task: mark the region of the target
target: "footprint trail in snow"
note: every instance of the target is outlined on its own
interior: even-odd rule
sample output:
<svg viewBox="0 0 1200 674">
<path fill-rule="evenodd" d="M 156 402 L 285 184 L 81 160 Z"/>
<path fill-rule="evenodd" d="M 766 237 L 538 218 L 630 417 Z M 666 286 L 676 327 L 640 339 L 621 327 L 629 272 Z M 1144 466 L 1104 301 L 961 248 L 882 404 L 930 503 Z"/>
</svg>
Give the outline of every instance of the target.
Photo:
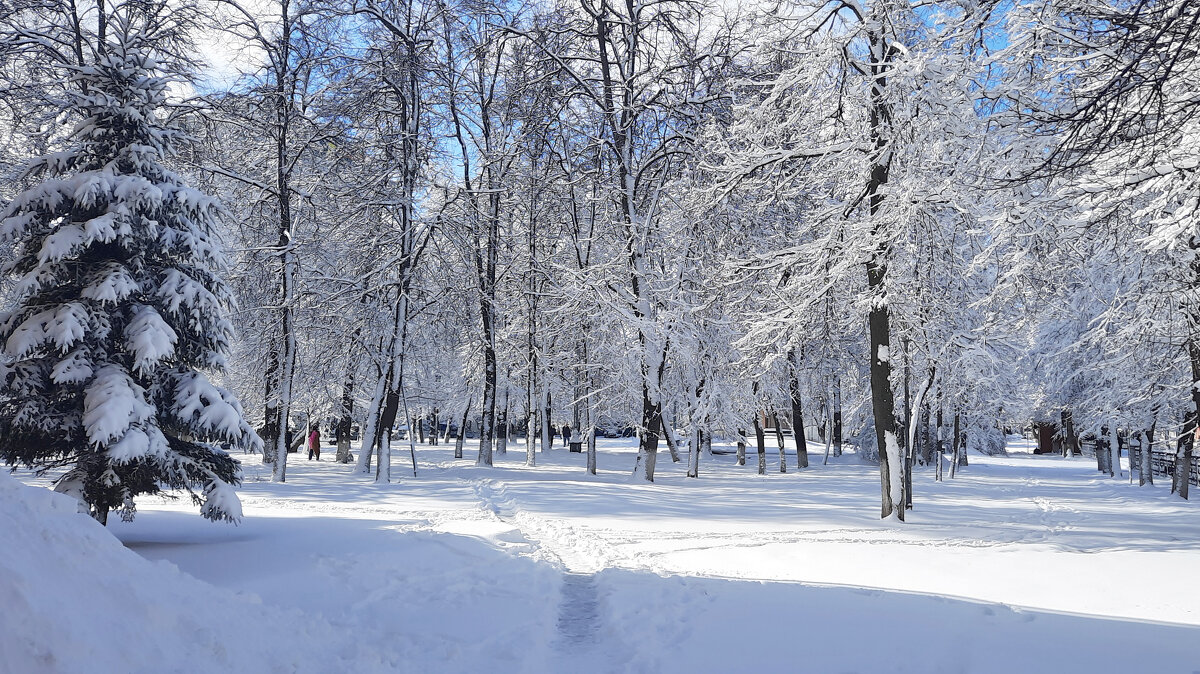
<svg viewBox="0 0 1200 674">
<path fill-rule="evenodd" d="M 597 637 L 600 619 L 599 602 L 595 576 L 591 574 L 571 573 L 564 573 L 561 589 L 561 598 L 557 623 L 557 648 L 562 651 L 570 651 L 594 647 L 598 641 Z"/>
</svg>

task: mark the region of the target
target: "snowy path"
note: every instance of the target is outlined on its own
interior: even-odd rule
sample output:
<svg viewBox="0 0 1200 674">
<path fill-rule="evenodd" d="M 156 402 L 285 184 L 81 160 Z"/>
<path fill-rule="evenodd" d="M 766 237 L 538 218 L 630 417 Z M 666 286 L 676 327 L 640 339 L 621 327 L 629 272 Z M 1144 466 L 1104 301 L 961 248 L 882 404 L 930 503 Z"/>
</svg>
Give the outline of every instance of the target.
<svg viewBox="0 0 1200 674">
<path fill-rule="evenodd" d="M 240 527 L 215 526 L 196 517 L 188 503 L 146 500 L 135 523 L 109 526 L 129 547 L 151 560 L 164 559 L 204 581 L 329 624 L 329 647 L 369 656 L 357 671 L 634 672 L 734 671 L 753 663 L 757 671 L 941 671 L 992 672 L 1069 670 L 1191 672 L 1200 664 L 1200 585 L 1145 588 L 1125 580 L 1137 569 L 1166 578 L 1200 569 L 1200 509 L 1167 496 L 1165 488 L 1142 489 L 1097 474 L 1087 461 L 1025 456 L 978 458 L 956 480 L 936 485 L 928 474 L 916 475 L 916 508 L 903 526 L 877 520 L 877 471 L 850 458 L 804 471 L 760 476 L 723 455 L 702 465 L 700 479 L 685 479 L 682 466 L 664 461 L 656 484 L 631 483 L 632 449 L 612 443 L 601 451 L 599 476 L 584 475 L 581 456 L 558 451 L 540 455 L 538 468 L 523 467 L 523 451 L 510 452 L 489 469 L 451 458 L 450 448 L 418 448 L 422 476 L 381 487 L 330 462 L 292 461 L 286 486 L 254 480 L 261 467 L 250 463 L 243 498 L 247 519 Z M 878 648 L 863 649 L 862 633 L 884 623 L 891 631 Z"/>
<path fill-rule="evenodd" d="M 551 565 L 561 573 L 555 631 L 547 640 L 551 647 L 548 665 L 549 671 L 596 672 L 618 672 L 624 670 L 626 664 L 613 657 L 628 650 L 624 644 L 618 648 L 605 624 L 611 619 L 605 615 L 596 573 L 601 568 L 602 556 L 597 548 L 580 549 L 578 536 L 551 519 L 532 515 L 521 509 L 509 496 L 504 482 L 489 478 L 471 480 L 472 487 L 484 511 L 491 513 L 501 522 L 512 527 L 512 536 L 518 536 L 527 546 L 520 553 Z M 608 642 L 601 651 L 602 632 L 608 634 Z"/>
<path fill-rule="evenodd" d="M 564 573 L 557 624 L 557 646 L 559 650 L 573 654 L 579 651 L 593 649 L 598 642 L 601 620 L 599 601 L 596 579 L 594 574 Z"/>
</svg>

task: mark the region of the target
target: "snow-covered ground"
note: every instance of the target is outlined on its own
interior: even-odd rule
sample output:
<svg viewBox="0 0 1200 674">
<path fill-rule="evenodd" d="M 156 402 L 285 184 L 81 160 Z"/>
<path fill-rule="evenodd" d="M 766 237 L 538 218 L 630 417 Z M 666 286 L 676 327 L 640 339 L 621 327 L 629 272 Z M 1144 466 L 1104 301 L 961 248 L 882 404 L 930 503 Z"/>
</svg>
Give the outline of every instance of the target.
<svg viewBox="0 0 1200 674">
<path fill-rule="evenodd" d="M 878 520 L 878 471 L 848 455 L 824 467 L 815 443 L 813 468 L 779 475 L 777 450 L 769 453 L 772 474 L 757 476 L 753 453 L 743 468 L 729 455 L 702 460 L 700 479 L 689 479 L 664 453 L 655 485 L 631 482 L 634 450 L 629 440 L 601 440 L 600 476 L 585 475 L 582 456 L 555 449 L 526 469 L 521 441 L 491 469 L 453 458 L 451 446 L 418 447 L 419 477 L 394 463 L 395 484 L 381 486 L 341 465 L 291 457 L 287 484 L 274 484 L 255 456 L 246 456 L 245 521 L 237 527 L 203 521 L 189 502 L 143 499 L 134 523 L 110 522 L 109 530 L 127 549 L 61 497 L 0 478 L 0 672 L 388 672 L 1194 672 L 1200 665 L 1200 509 L 1168 495 L 1165 486 L 1142 489 L 1095 473 L 1093 460 L 1032 456 L 1017 442 L 1010 457 L 978 457 L 954 480 L 935 484 L 929 471 L 916 474 L 916 506 L 903 526 Z"/>
</svg>

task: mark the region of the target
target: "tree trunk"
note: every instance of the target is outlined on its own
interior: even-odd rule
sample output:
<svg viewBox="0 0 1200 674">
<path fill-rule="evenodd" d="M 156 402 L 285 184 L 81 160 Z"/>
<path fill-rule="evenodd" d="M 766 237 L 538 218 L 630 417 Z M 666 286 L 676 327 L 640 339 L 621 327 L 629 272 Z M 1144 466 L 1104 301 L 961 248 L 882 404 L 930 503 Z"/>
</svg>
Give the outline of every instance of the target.
<svg viewBox="0 0 1200 674">
<path fill-rule="evenodd" d="M 911 387 L 911 365 L 909 355 L 909 339 L 903 339 L 902 344 L 904 365 L 903 372 L 903 425 L 901 438 L 906 440 L 905 455 L 911 455 L 913 448 L 911 443 L 914 436 L 912 430 L 915 425 L 912 412 Z M 911 463 L 906 467 L 911 469 Z"/>
<path fill-rule="evenodd" d="M 461 423 L 458 430 L 455 445 L 454 458 L 459 459 L 463 458 L 463 450 L 468 420 L 471 406 L 473 400 L 469 395 L 467 405 L 464 411 Z"/>
<path fill-rule="evenodd" d="M 1193 384 L 1190 388 L 1192 396 L 1192 408 L 1187 416 L 1189 420 L 1185 427 L 1187 438 L 1182 449 L 1181 459 L 1182 465 L 1177 461 L 1175 472 L 1178 478 L 1178 492 L 1181 498 L 1188 499 L 1189 493 L 1191 464 L 1197 429 L 1200 422 L 1200 387 L 1194 384 L 1200 381 L 1200 345 L 1194 339 L 1190 339 L 1188 344 Z M 1193 274 L 1200 276 L 1200 258 L 1192 263 Z M 1194 324 L 1198 321 L 1193 321 L 1193 330 L 1198 326 Z M 1193 251 L 1198 246 L 1193 242 Z"/>
<path fill-rule="evenodd" d="M 504 391 L 504 399 L 499 407 L 499 411 L 495 444 L 496 446 L 496 453 L 500 455 L 506 455 L 508 436 L 508 418 L 509 392 L 507 384 Z"/>
<path fill-rule="evenodd" d="M 294 252 L 290 247 L 290 227 L 280 235 L 282 252 L 280 257 L 283 270 L 283 306 L 281 310 L 281 336 L 283 348 L 279 355 L 280 363 L 278 370 L 280 374 L 275 390 L 278 395 L 274 426 L 278 429 L 272 475 L 272 482 L 285 482 L 288 449 L 286 441 L 292 393 L 292 385 L 295 366 L 297 347 L 293 323 L 294 274 L 295 270 Z M 284 219 L 281 215 L 281 222 L 290 222 L 290 214 Z"/>
<path fill-rule="evenodd" d="M 288 448 L 286 440 L 290 410 L 292 378 L 295 366 L 296 346 L 295 336 L 292 331 L 291 308 L 290 304 L 282 311 L 288 316 L 283 322 L 283 339 L 285 346 L 281 356 L 283 373 L 280 378 L 279 395 L 280 404 L 276 409 L 276 427 L 280 429 L 276 444 L 276 451 L 272 474 L 272 482 L 285 482 Z"/>
<path fill-rule="evenodd" d="M 543 440 L 544 449 L 552 449 L 554 444 L 554 426 L 552 412 L 552 395 L 549 389 L 548 381 L 543 381 L 544 403 L 543 429 L 546 431 Z M 549 380 L 544 374 L 543 379 Z"/>
<path fill-rule="evenodd" d="M 504 428 L 507 444 L 513 444 L 513 425 L 510 420 L 511 418 L 511 400 L 506 404 L 505 413 L 505 420 Z"/>
<path fill-rule="evenodd" d="M 874 62 L 871 67 L 869 127 L 873 148 L 872 164 L 865 191 L 870 214 L 874 220 L 872 231 L 875 247 L 866 264 L 868 284 L 872 297 L 869 314 L 870 378 L 873 413 L 880 464 L 881 486 L 881 517 L 895 516 L 900 521 L 904 520 L 904 492 L 903 461 L 896 437 L 894 401 L 891 385 L 892 357 L 890 350 L 889 310 L 886 295 L 887 263 L 890 247 L 879 214 L 885 198 L 882 189 L 888 182 L 890 159 L 887 152 L 890 134 L 891 110 L 885 98 L 887 70 L 894 47 L 881 32 L 883 27 L 882 23 L 868 31 L 868 46 Z M 872 13 L 882 13 L 882 9 L 874 5 Z"/>
<path fill-rule="evenodd" d="M 90 510 L 90 516 L 103 526 L 107 526 L 107 518 L 110 510 L 107 505 L 95 505 Z"/>
<path fill-rule="evenodd" d="M 1112 475 L 1112 459 L 1113 457 L 1111 424 L 1102 425 L 1097 435 L 1097 450 L 1100 454 L 1099 464 L 1100 466 L 1100 472 Z"/>
<path fill-rule="evenodd" d="M 398 272 L 402 280 L 397 290 L 390 335 L 384 357 L 385 366 L 382 370 L 368 418 L 367 431 L 364 435 L 358 469 L 369 472 L 371 451 L 376 452 L 376 460 L 384 452 L 383 442 L 386 432 L 393 432 L 400 406 L 400 388 L 404 355 L 407 336 L 407 321 L 408 299 L 406 292 L 406 279 L 409 273 L 410 263 L 405 261 Z M 414 432 L 406 412 L 404 417 L 409 425 L 409 434 Z M 381 474 L 377 465 L 376 470 L 377 478 Z"/>
<path fill-rule="evenodd" d="M 526 426 L 526 437 L 525 441 L 526 449 L 526 465 L 530 467 L 536 466 L 536 434 L 537 421 L 536 406 L 527 410 L 525 426 Z M 530 400 L 532 403 L 532 394 Z"/>
<path fill-rule="evenodd" d="M 1073 456 L 1080 453 L 1079 442 L 1078 438 L 1075 432 L 1072 413 L 1069 407 L 1062 409 L 1060 417 L 1064 432 L 1064 456 Z"/>
<path fill-rule="evenodd" d="M 828 465 L 833 439 L 832 424 L 832 415 L 833 409 L 832 404 L 827 404 L 825 411 L 824 427 L 825 429 L 824 435 L 825 449 L 823 461 L 823 465 Z"/>
<path fill-rule="evenodd" d="M 1108 461 L 1108 470 L 1110 477 L 1121 476 L 1120 459 L 1120 446 L 1119 435 L 1114 414 L 1110 416 L 1108 438 L 1108 448 L 1110 453 Z"/>
<path fill-rule="evenodd" d="M 827 441 L 831 433 L 831 429 L 827 421 L 829 410 L 828 399 L 820 401 L 818 412 L 819 423 L 814 424 L 818 438 L 818 442 L 828 444 Z"/>
<path fill-rule="evenodd" d="M 772 420 L 774 424 L 776 437 L 779 450 L 780 462 L 780 473 L 787 473 L 787 467 L 785 449 L 785 442 L 783 432 L 776 413 L 772 412 Z"/>
<path fill-rule="evenodd" d="M 587 453 L 586 466 L 586 470 L 589 475 L 597 475 L 596 437 L 595 426 L 593 422 L 592 405 L 590 397 L 584 401 L 582 406 L 583 420 L 583 424 L 585 431 L 586 453 Z M 589 393 L 591 389 L 590 374 L 587 374 L 588 387 Z"/>
<path fill-rule="evenodd" d="M 659 437 L 659 430 L 663 425 L 662 409 L 661 403 L 652 399 L 648 382 L 643 382 L 643 402 L 642 418 L 645 424 L 641 430 L 637 463 L 635 467 L 635 474 L 641 474 L 646 481 L 653 482 L 655 471 Z"/>
<path fill-rule="evenodd" d="M 531 333 L 529 346 L 531 363 L 527 379 L 526 414 L 526 465 L 530 467 L 536 466 L 536 436 L 537 420 L 536 367 L 536 356 Z"/>
<path fill-rule="evenodd" d="M 797 449 L 797 469 L 809 468 L 809 462 L 803 417 L 803 413 L 798 372 L 799 363 L 795 353 L 791 352 L 788 357 L 791 362 L 789 385 L 789 392 L 791 407 L 793 433 Z"/>
<path fill-rule="evenodd" d="M 379 376 L 361 436 L 360 454 L 356 468 L 356 472 L 370 473 L 373 456 L 380 434 L 380 422 L 383 400 L 388 379 L 386 373 Z"/>
<path fill-rule="evenodd" d="M 1190 472 L 1192 461 L 1194 442 L 1194 436 L 1185 442 L 1180 455 L 1180 459 L 1176 466 L 1176 473 L 1178 477 L 1178 492 L 1181 498 L 1185 499 L 1189 499 L 1190 476 Z"/>
<path fill-rule="evenodd" d="M 485 348 L 484 384 L 482 417 L 480 427 L 480 438 L 477 465 L 488 466 L 493 466 L 492 451 L 492 446 L 494 430 L 496 402 L 496 356 L 494 348 Z M 489 335 L 484 340 L 490 340 L 490 326 L 488 330 Z"/>
<path fill-rule="evenodd" d="M 919 427 L 919 440 L 917 444 L 917 448 L 919 452 L 920 463 L 927 466 L 933 458 L 933 434 L 931 430 L 932 414 L 931 407 L 926 400 L 926 404 L 922 406 L 917 415 Z"/>
<path fill-rule="evenodd" d="M 758 459 L 758 474 L 765 475 L 767 463 L 766 459 L 765 436 L 759 413 L 755 412 L 754 427 Z"/>
<path fill-rule="evenodd" d="M 941 405 L 941 392 L 939 389 L 939 405 L 936 418 L 936 432 L 934 454 L 934 460 L 936 461 L 935 476 L 935 481 L 942 481 L 943 477 L 944 446 L 943 427 L 943 413 Z"/>
<path fill-rule="evenodd" d="M 904 499 L 903 461 L 895 434 L 893 397 L 890 382 L 891 368 L 890 363 L 888 313 L 886 306 L 879 302 L 874 302 L 869 317 L 871 358 L 870 364 L 872 399 L 881 477 L 881 518 L 893 516 L 902 521 Z M 872 286 L 883 286 L 883 271 L 873 271 L 871 275 L 873 279 Z"/>
<path fill-rule="evenodd" d="M 960 450 L 957 463 L 959 467 L 967 467 L 969 462 L 968 459 L 968 448 L 969 434 L 965 427 L 962 431 L 960 445 Z"/>
<path fill-rule="evenodd" d="M 913 505 L 912 478 L 915 446 L 910 446 L 903 451 L 904 463 L 904 469 L 903 473 L 904 481 L 904 500 L 906 509 L 912 509 Z"/>
<path fill-rule="evenodd" d="M 290 182 L 289 131 L 291 116 L 292 93 L 287 90 L 287 77 L 277 77 L 275 85 L 276 100 L 275 149 L 275 186 L 278 209 L 278 240 L 276 246 L 281 271 L 280 326 L 281 351 L 279 355 L 278 378 L 273 390 L 276 395 L 275 424 L 277 434 L 272 476 L 274 482 L 286 482 L 287 447 L 286 443 L 297 349 L 294 321 L 296 255 L 293 242 L 294 224 L 290 208 L 291 191 Z M 285 62 L 290 43 L 292 25 L 286 5 L 282 5 L 281 17 L 285 38 L 282 42 Z"/>
<path fill-rule="evenodd" d="M 1153 466 L 1152 462 L 1153 440 L 1156 422 L 1152 421 L 1151 426 L 1144 432 L 1140 446 L 1140 485 L 1153 485 Z"/>
<path fill-rule="evenodd" d="M 912 469 L 916 453 L 917 437 L 917 426 L 910 423 L 907 429 L 905 460 L 905 487 L 904 492 L 906 509 L 911 509 L 913 505 Z M 914 402 L 914 406 L 919 411 L 928 409 L 927 396 L 933 385 L 936 369 L 931 369 L 925 384 L 918 393 Z"/>
<path fill-rule="evenodd" d="M 1144 429 L 1136 432 L 1130 439 L 1131 443 L 1128 451 L 1128 455 L 1130 460 L 1130 481 L 1132 484 L 1133 474 L 1135 470 L 1138 474 L 1138 482 L 1139 486 L 1144 486 L 1145 482 L 1145 476 L 1141 460 L 1145 453 L 1145 449 L 1146 443 L 1144 437 Z M 1137 445 L 1136 456 L 1132 441 L 1136 440 Z"/>
<path fill-rule="evenodd" d="M 701 449 L 701 432 L 698 427 L 692 434 L 690 441 L 688 470 L 686 476 L 690 478 L 694 478 L 698 477 L 698 473 L 699 457 Z"/>
<path fill-rule="evenodd" d="M 537 417 L 537 377 L 539 365 L 537 334 L 537 311 L 539 294 L 536 270 L 538 220 L 535 216 L 537 194 L 536 185 L 530 184 L 531 199 L 526 237 L 528 265 L 527 274 L 527 309 L 528 313 L 526 337 L 527 358 L 529 365 L 527 373 L 526 402 L 526 465 L 530 467 L 536 466 L 536 450 L 535 441 Z"/>
<path fill-rule="evenodd" d="M 664 413 L 662 417 L 661 429 L 662 435 L 667 445 L 671 458 L 674 463 L 680 462 L 681 458 L 678 450 L 676 437 L 674 437 L 672 420 Z"/>
<path fill-rule="evenodd" d="M 834 398 L 833 409 L 833 456 L 840 457 L 843 452 L 843 446 L 842 403 L 840 381 L 840 376 L 835 376 L 833 398 Z"/>
<path fill-rule="evenodd" d="M 541 408 L 539 411 L 541 418 L 541 447 L 543 452 L 549 451 L 552 447 L 552 440 L 553 434 L 551 426 L 551 418 L 549 412 L 550 405 L 549 401 L 548 378 L 547 374 L 543 372 L 542 376 L 541 391 Z"/>
<path fill-rule="evenodd" d="M 390 367 L 387 377 L 389 382 L 383 410 L 380 415 L 380 421 L 376 433 L 377 437 L 375 443 L 376 453 L 375 482 L 380 483 L 390 482 L 390 475 L 391 443 L 400 409 L 400 397 L 397 391 L 393 388 L 392 383 L 397 375 Z M 404 418 L 408 427 L 407 436 L 411 436 L 413 432 L 412 421 L 405 414 Z M 395 363 L 392 367 L 398 367 L 400 363 Z"/>
<path fill-rule="evenodd" d="M 413 473 L 413 477 L 417 477 L 417 463 L 415 453 L 415 441 L 413 436 L 410 432 L 408 435 L 410 452 L 411 464 Z M 407 403 L 407 399 L 402 380 L 401 379 L 400 394 L 406 417 L 409 413 L 409 407 Z M 432 432 L 436 438 L 436 425 Z"/>
<path fill-rule="evenodd" d="M 935 420 L 935 436 L 934 438 L 935 446 L 934 450 L 940 461 L 941 457 L 945 449 L 943 428 L 944 424 L 943 399 L 942 392 L 939 387 L 938 394 L 938 405 Z"/>
<path fill-rule="evenodd" d="M 353 407 L 354 369 L 353 365 L 347 368 L 347 375 L 344 383 L 341 401 L 341 414 L 336 429 L 336 441 L 337 449 L 335 459 L 337 463 L 349 464 L 353 459 L 351 451 L 351 434 L 353 423 Z"/>
<path fill-rule="evenodd" d="M 936 447 L 933 455 L 933 459 L 936 463 L 935 468 L 935 482 L 939 482 L 943 480 L 943 465 L 944 459 L 942 451 L 941 436 L 941 427 L 939 426 L 937 430 L 937 447 Z"/>
<path fill-rule="evenodd" d="M 377 459 L 375 483 L 390 483 L 390 466 L 391 452 L 392 428 L 388 427 L 379 446 Z"/>
<path fill-rule="evenodd" d="M 956 470 L 959 463 L 959 457 L 961 449 L 960 416 L 960 412 L 956 410 L 954 416 L 953 426 L 952 453 L 952 460 L 950 468 L 950 478 L 953 479 L 956 474 Z"/>
<path fill-rule="evenodd" d="M 397 391 L 390 387 L 395 375 L 390 369 L 388 376 L 389 384 L 380 418 L 379 426 L 377 430 L 376 455 L 376 463 L 379 459 L 379 453 L 382 452 L 383 440 L 387 437 L 387 433 L 394 433 L 396 429 L 396 422 L 399 417 L 405 419 L 404 426 L 408 429 L 406 435 L 410 435 L 414 432 L 412 427 L 413 420 L 400 415 L 400 397 Z M 376 471 L 378 475 L 378 465 Z"/>
<path fill-rule="evenodd" d="M 597 475 L 597 463 L 596 440 L 595 427 L 589 424 L 588 433 L 586 437 L 586 449 L 587 453 L 586 466 L 587 473 L 593 475 Z"/>
<path fill-rule="evenodd" d="M 1180 439 L 1177 451 L 1172 486 L 1172 492 L 1178 493 L 1181 498 L 1188 499 L 1190 480 L 1190 468 L 1194 448 L 1196 432 L 1196 413 L 1190 410 L 1184 425 L 1184 433 Z"/>
<path fill-rule="evenodd" d="M 278 381 L 278 373 L 279 361 L 278 357 L 271 357 L 265 376 L 266 380 L 264 394 L 264 422 L 261 437 L 263 444 L 262 464 L 273 464 L 279 438 L 282 432 L 278 425 L 278 401 L 275 391 Z M 273 354 L 279 353 L 273 339 L 269 341 L 268 351 Z"/>
<path fill-rule="evenodd" d="M 496 270 L 499 242 L 499 214 L 494 203 L 499 194 L 491 194 L 489 198 L 489 209 L 486 219 L 486 246 L 484 255 L 475 254 L 475 265 L 479 283 L 481 318 L 483 333 L 484 370 L 479 447 L 477 465 L 493 466 L 493 443 L 496 426 L 498 374 L 496 339 Z M 487 187 L 496 187 L 489 183 Z"/>
</svg>

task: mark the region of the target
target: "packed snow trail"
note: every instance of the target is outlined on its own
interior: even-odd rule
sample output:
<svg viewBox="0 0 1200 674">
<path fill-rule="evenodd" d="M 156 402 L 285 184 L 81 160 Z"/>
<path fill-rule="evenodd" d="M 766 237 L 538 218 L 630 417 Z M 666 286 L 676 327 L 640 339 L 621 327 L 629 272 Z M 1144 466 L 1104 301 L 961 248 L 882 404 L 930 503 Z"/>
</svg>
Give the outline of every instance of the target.
<svg viewBox="0 0 1200 674">
<path fill-rule="evenodd" d="M 572 652 L 597 645 L 600 620 L 599 600 L 595 575 L 591 574 L 565 573 L 563 577 L 561 596 L 557 625 L 559 640 L 558 646 L 560 650 Z"/>
<path fill-rule="evenodd" d="M 526 539 L 536 546 L 536 552 L 532 556 L 549 561 L 572 573 L 593 573 L 612 565 L 613 560 L 601 541 L 592 536 L 585 535 L 577 528 L 565 521 L 529 512 L 510 496 L 507 483 L 497 479 L 472 480 L 472 486 L 483 507 L 502 521 L 511 525 Z"/>
<path fill-rule="evenodd" d="M 601 550 L 569 528 L 547 518 L 531 515 L 520 509 L 508 495 L 505 483 L 493 478 L 471 479 L 472 488 L 480 502 L 482 509 L 513 528 L 515 536 L 528 543 L 527 547 L 510 551 L 549 563 L 561 573 L 555 634 L 546 635 L 545 641 L 554 650 L 549 655 L 550 671 L 571 671 L 580 673 L 628 671 L 628 662 L 614 656 L 631 652 L 627 647 L 615 648 L 611 636 L 607 648 L 600 651 L 601 633 L 606 621 L 596 574 L 606 562 Z"/>
</svg>

